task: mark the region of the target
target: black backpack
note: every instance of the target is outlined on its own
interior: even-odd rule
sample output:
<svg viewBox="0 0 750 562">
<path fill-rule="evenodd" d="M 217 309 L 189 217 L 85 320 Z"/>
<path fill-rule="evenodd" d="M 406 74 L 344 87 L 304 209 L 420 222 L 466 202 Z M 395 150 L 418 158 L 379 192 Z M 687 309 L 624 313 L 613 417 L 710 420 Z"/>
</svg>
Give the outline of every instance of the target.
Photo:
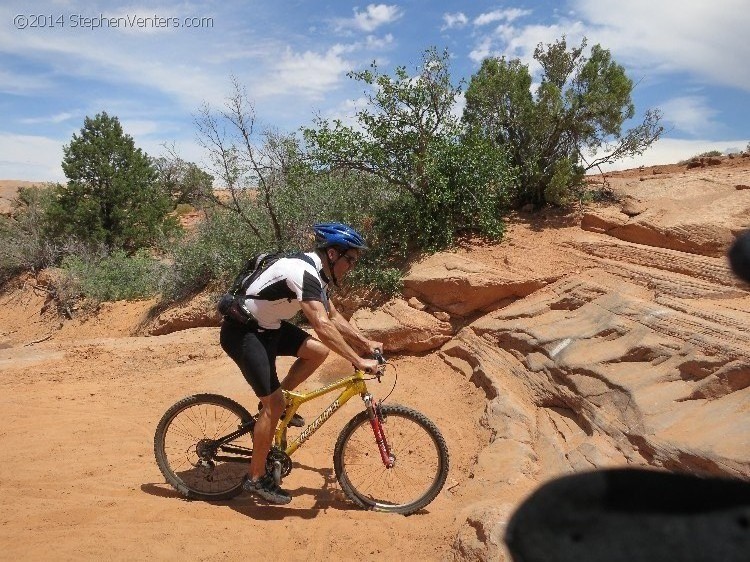
<svg viewBox="0 0 750 562">
<path fill-rule="evenodd" d="M 244 325 L 257 325 L 257 321 L 245 307 L 245 302 L 247 289 L 257 279 L 259 275 L 280 259 L 286 257 L 292 257 L 301 259 L 314 266 L 315 262 L 308 256 L 300 252 L 278 252 L 267 252 L 259 254 L 247 261 L 229 289 L 218 301 L 217 308 L 222 315 Z"/>
<path fill-rule="evenodd" d="M 257 323 L 245 306 L 245 294 L 248 288 L 259 275 L 279 259 L 287 255 L 285 252 L 265 252 L 255 256 L 247 261 L 239 273 L 235 278 L 230 288 L 219 300 L 217 304 L 217 309 L 223 316 L 245 325 Z"/>
</svg>

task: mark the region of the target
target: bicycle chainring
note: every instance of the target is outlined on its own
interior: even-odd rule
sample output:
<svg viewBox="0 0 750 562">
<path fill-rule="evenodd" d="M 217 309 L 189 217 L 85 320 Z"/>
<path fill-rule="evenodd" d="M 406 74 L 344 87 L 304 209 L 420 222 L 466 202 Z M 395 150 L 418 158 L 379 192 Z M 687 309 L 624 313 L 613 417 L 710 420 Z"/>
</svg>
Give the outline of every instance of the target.
<svg viewBox="0 0 750 562">
<path fill-rule="evenodd" d="M 268 455 L 266 463 L 266 468 L 267 472 L 272 473 L 274 468 L 274 464 L 277 460 L 281 466 L 281 476 L 284 477 L 290 473 L 292 469 L 292 462 L 290 457 L 283 451 L 275 447 L 271 449 Z"/>
</svg>

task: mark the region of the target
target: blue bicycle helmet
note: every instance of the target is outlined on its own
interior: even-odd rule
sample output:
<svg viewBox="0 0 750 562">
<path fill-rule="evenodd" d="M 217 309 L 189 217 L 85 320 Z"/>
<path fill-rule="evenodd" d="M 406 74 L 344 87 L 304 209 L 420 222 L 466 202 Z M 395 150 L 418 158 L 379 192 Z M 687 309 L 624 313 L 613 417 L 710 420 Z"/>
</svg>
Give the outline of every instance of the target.
<svg viewBox="0 0 750 562">
<path fill-rule="evenodd" d="M 368 249 L 364 239 L 358 232 L 351 227 L 341 223 L 332 222 L 328 223 L 319 223 L 312 226 L 313 230 L 315 234 L 316 248 L 322 249 L 330 247 L 335 247 L 346 250 L 351 248 L 359 250 L 364 250 Z"/>
</svg>

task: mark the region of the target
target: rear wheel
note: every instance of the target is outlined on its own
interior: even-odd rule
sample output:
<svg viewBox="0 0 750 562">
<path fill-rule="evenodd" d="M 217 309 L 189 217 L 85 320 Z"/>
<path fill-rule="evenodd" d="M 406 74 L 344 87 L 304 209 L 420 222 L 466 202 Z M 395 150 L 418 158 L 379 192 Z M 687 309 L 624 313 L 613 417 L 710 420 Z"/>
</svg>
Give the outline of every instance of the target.
<svg viewBox="0 0 750 562">
<path fill-rule="evenodd" d="M 157 426 L 154 442 L 154 450 L 157 463 L 167 482 L 188 498 L 204 500 L 217 500 L 228 499 L 239 494 L 248 471 L 252 450 L 252 439 L 249 431 L 230 442 L 219 446 L 215 440 L 230 434 L 245 425 L 253 423 L 253 418 L 246 409 L 229 398 L 211 394 L 199 394 L 182 399 L 167 410 Z"/>
<path fill-rule="evenodd" d="M 449 468 L 449 456 L 446 443 L 436 426 L 421 413 L 403 406 L 382 406 L 383 428 L 390 452 L 395 459 L 392 468 L 387 468 L 383 461 L 366 411 L 355 416 L 340 433 L 334 452 L 334 465 L 337 478 L 347 496 L 360 506 L 368 509 L 409 515 L 428 505 L 440 492 L 446 480 Z"/>
</svg>

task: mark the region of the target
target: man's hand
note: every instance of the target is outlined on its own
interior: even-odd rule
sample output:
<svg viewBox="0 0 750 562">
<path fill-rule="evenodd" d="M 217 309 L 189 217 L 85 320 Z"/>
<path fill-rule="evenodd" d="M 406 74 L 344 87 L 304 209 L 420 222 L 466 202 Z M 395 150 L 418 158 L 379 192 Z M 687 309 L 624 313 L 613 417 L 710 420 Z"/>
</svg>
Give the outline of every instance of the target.
<svg viewBox="0 0 750 562">
<path fill-rule="evenodd" d="M 359 370 L 363 371 L 367 373 L 375 373 L 380 366 L 377 360 L 360 358 L 358 362 L 354 364 L 355 368 Z"/>
<path fill-rule="evenodd" d="M 366 343 L 369 353 L 374 355 L 376 352 L 383 353 L 383 344 L 384 343 L 372 340 L 368 340 Z"/>
</svg>

